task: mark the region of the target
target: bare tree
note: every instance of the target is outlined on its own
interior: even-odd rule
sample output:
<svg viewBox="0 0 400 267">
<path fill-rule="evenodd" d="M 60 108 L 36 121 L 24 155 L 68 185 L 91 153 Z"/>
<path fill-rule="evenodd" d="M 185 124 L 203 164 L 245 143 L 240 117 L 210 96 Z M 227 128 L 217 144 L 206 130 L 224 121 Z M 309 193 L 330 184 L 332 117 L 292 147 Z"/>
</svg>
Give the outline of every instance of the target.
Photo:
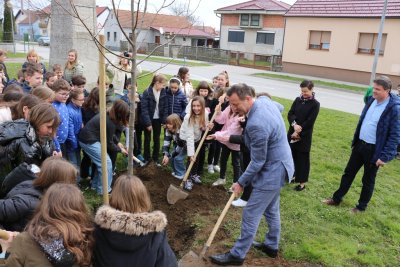
<svg viewBox="0 0 400 267">
<path fill-rule="evenodd" d="M 193 14 L 195 13 L 191 10 L 190 9 L 190 0 L 186 0 L 188 1 L 182 2 L 178 1 L 174 2 L 174 4 L 169 7 L 169 11 L 174 15 L 179 16 L 183 16 L 187 18 L 193 25 L 201 23 L 200 17 Z"/>
<path fill-rule="evenodd" d="M 136 60 L 137 42 L 137 37 L 141 30 L 144 23 L 145 16 L 148 11 L 147 9 L 148 5 L 148 0 L 136 0 L 138 1 L 131 0 L 131 10 L 132 22 L 130 32 L 126 32 L 121 24 L 118 14 L 120 0 L 111 0 L 112 11 L 119 27 L 122 33 L 127 41 L 132 52 L 129 57 L 122 56 L 106 47 L 100 43 L 97 37 L 98 33 L 93 33 L 88 25 L 86 25 L 85 19 L 81 17 L 74 3 L 74 0 L 69 0 L 70 4 L 72 8 L 72 12 L 63 8 L 68 14 L 79 20 L 91 36 L 93 41 L 96 45 L 102 55 L 108 63 L 115 68 L 122 71 L 127 72 L 127 71 L 114 64 L 105 53 L 102 52 L 102 48 L 112 55 L 130 60 L 132 68 L 131 69 L 131 83 L 133 90 L 131 90 L 130 99 L 132 99 L 130 107 L 129 132 L 128 163 L 128 173 L 133 175 L 133 163 L 134 137 L 135 108 L 136 83 L 137 79 L 154 73 L 168 65 L 169 65 L 173 58 L 152 72 L 147 73 L 137 77 L 137 66 L 150 57 L 157 48 L 162 47 L 172 42 L 175 36 L 164 43 L 157 46 L 143 59 L 138 61 Z M 162 4 L 157 10 L 155 14 L 157 15 L 174 4 L 175 0 L 163 0 Z M 184 13 L 192 16 L 198 7 L 201 1 L 199 0 L 196 8 L 191 12 L 187 11 Z M 52 0 L 57 4 L 58 4 L 62 7 L 64 6 L 59 3 L 66 0 Z M 155 15 L 152 19 L 156 19 Z"/>
</svg>

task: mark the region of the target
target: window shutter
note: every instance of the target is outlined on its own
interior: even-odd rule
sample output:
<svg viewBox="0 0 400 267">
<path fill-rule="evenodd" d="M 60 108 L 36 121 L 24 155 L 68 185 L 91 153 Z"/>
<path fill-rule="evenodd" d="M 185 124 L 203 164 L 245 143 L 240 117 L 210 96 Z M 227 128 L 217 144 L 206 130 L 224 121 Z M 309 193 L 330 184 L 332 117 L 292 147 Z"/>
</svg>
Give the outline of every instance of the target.
<svg viewBox="0 0 400 267">
<path fill-rule="evenodd" d="M 373 34 L 369 33 L 360 33 L 359 43 L 358 48 L 361 49 L 371 49 L 371 46 L 373 42 Z"/>
<path fill-rule="evenodd" d="M 310 40 L 309 44 L 312 45 L 320 45 L 321 36 L 321 32 L 319 31 L 310 31 Z"/>
<path fill-rule="evenodd" d="M 330 43 L 331 36 L 331 32 L 327 31 L 323 31 L 325 32 L 322 32 L 321 39 L 321 43 L 327 44 L 325 43 Z"/>
</svg>

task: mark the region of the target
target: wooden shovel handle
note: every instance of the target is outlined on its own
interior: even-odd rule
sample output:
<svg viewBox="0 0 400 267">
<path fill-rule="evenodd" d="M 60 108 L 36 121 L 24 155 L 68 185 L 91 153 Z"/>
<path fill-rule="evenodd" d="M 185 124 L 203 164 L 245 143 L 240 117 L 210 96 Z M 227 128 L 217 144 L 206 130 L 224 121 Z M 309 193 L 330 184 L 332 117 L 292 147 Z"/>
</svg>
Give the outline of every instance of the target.
<svg viewBox="0 0 400 267">
<path fill-rule="evenodd" d="M 194 157 L 196 158 L 199 153 L 204 142 L 206 138 L 209 131 L 208 125 L 205 131 L 195 152 Z M 183 188 L 184 184 L 188 178 L 191 170 L 195 162 L 194 161 L 190 161 L 190 163 L 183 179 L 180 185 L 181 188 Z M 217 113 L 215 111 L 209 123 L 213 123 Z"/>
<path fill-rule="evenodd" d="M 4 230 L 0 229 L 0 239 L 7 240 L 11 237 L 10 236 L 8 232 Z"/>
<path fill-rule="evenodd" d="M 219 217 L 209 237 L 200 254 L 200 257 L 204 257 L 205 254 L 208 248 L 210 247 L 213 240 L 225 216 L 231 205 L 231 204 L 235 197 L 235 193 L 232 193 L 222 212 Z"/>
</svg>

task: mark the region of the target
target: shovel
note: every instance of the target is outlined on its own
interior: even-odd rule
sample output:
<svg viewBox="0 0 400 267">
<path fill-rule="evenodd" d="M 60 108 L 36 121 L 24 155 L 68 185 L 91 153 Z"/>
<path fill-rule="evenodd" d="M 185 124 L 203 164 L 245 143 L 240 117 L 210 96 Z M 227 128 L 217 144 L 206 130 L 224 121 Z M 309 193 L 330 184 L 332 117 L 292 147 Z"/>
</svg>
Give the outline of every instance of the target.
<svg viewBox="0 0 400 267">
<path fill-rule="evenodd" d="M 204 263 L 205 255 L 213 240 L 230 206 L 235 197 L 235 193 L 232 193 L 229 199 L 219 217 L 210 235 L 199 256 L 198 256 L 192 251 L 190 251 L 182 257 L 182 258 L 179 262 L 179 266 L 186 267 L 192 267 L 190 266 L 197 267 L 205 264 Z"/>
<path fill-rule="evenodd" d="M 171 184 L 168 189 L 167 192 L 167 202 L 172 205 L 176 203 L 178 200 L 185 199 L 188 197 L 188 192 L 183 191 L 183 187 L 189 176 L 191 170 L 195 162 L 191 161 L 189 166 L 181 183 L 179 187 L 176 186 Z M 206 138 L 209 131 L 209 128 L 207 127 L 194 154 L 194 158 L 196 158 L 201 149 L 202 146 Z M 214 113 L 209 123 L 213 123 L 214 120 L 217 112 L 214 112 Z"/>
</svg>

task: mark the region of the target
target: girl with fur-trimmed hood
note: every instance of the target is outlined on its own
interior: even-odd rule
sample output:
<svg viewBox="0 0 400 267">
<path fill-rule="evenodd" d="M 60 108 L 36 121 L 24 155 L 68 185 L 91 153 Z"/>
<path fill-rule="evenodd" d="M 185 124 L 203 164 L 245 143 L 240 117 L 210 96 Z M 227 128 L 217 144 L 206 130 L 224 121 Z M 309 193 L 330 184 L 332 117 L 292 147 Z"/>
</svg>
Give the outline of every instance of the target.
<svg viewBox="0 0 400 267">
<path fill-rule="evenodd" d="M 160 211 L 151 211 L 151 204 L 149 195 L 147 190 L 139 178 L 135 176 L 122 175 L 116 180 L 110 199 L 110 204 L 100 207 L 95 217 L 95 221 L 96 227 L 95 232 L 94 267 L 105 266 L 129 266 L 152 267 L 158 266 L 167 267 L 173 267 L 177 266 L 176 258 L 167 241 L 166 232 L 167 220 L 165 214 Z"/>
</svg>

